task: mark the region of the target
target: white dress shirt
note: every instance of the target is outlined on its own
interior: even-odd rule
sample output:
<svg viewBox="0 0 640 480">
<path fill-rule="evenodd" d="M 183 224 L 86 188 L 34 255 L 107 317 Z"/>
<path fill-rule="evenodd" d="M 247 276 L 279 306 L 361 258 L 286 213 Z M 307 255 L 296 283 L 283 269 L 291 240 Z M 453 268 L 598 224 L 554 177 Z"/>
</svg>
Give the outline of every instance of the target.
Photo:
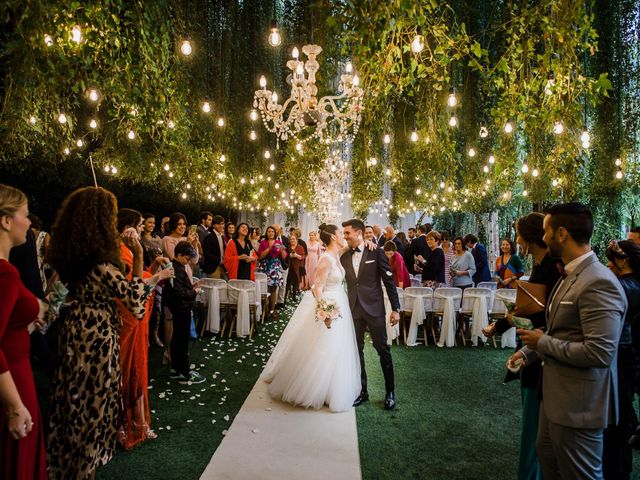
<svg viewBox="0 0 640 480">
<path fill-rule="evenodd" d="M 358 246 L 359 251 L 354 251 L 352 255 L 352 263 L 354 270 L 356 278 L 357 278 L 360 265 L 362 258 L 364 246 L 364 242 L 361 242 Z"/>
<path fill-rule="evenodd" d="M 225 248 L 224 244 L 224 241 L 221 233 L 220 233 L 216 230 L 214 230 L 214 232 L 217 238 L 219 245 L 221 257 L 224 253 Z"/>
</svg>

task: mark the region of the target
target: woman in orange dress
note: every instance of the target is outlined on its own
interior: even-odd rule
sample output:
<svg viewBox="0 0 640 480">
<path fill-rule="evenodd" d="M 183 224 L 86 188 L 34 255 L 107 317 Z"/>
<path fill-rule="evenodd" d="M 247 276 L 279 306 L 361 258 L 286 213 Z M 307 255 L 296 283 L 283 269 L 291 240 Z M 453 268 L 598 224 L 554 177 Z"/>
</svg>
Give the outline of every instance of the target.
<svg viewBox="0 0 640 480">
<path fill-rule="evenodd" d="M 248 237 L 249 231 L 249 225 L 243 222 L 239 224 L 235 231 L 233 238 L 228 242 L 225 250 L 223 262 L 229 279 L 242 279 L 255 281 L 255 272 L 257 257 L 252 244 Z"/>
<path fill-rule="evenodd" d="M 150 411 L 148 403 L 148 349 L 149 321 L 153 310 L 154 294 L 150 293 L 145 305 L 145 316 L 139 321 L 120 300 L 116 301 L 122 320 L 119 337 L 120 349 L 120 362 L 122 379 L 118 438 L 118 442 L 127 451 L 147 439 L 154 439 L 158 437 L 150 427 Z M 118 210 L 118 230 L 122 235 L 128 228 L 135 228 L 138 234 L 142 234 L 143 222 L 142 215 L 135 210 L 125 208 Z M 132 277 L 133 255 L 130 249 L 122 242 L 121 247 L 121 259 L 127 280 Z M 170 277 L 172 269 L 153 274 L 147 270 L 143 271 L 142 279 L 149 289 L 159 281 Z M 163 257 L 156 257 L 149 269 L 156 269 L 170 260 Z"/>
</svg>

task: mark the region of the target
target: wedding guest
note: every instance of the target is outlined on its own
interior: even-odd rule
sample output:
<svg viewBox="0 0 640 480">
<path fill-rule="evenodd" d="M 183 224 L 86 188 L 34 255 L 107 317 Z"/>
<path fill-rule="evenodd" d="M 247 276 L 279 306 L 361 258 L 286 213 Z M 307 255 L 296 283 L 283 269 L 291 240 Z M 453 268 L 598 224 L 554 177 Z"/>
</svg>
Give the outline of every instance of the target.
<svg viewBox="0 0 640 480">
<path fill-rule="evenodd" d="M 305 260 L 302 262 L 299 269 L 299 290 L 307 290 L 309 287 L 307 281 L 306 263 L 306 259 L 308 255 L 308 248 L 306 242 L 302 238 L 302 231 L 298 226 L 295 230 L 295 234 L 297 238 L 299 244 L 303 247 Z"/>
<path fill-rule="evenodd" d="M 235 230 L 234 238 L 227 245 L 224 255 L 224 265 L 229 279 L 233 279 L 250 280 L 255 281 L 255 271 L 257 256 L 247 236 L 249 232 L 248 224 L 243 222 L 239 224 Z"/>
<path fill-rule="evenodd" d="M 376 224 L 372 228 L 375 241 L 375 242 L 378 246 L 383 247 L 385 241 L 385 236 L 383 233 L 381 226 Z"/>
<path fill-rule="evenodd" d="M 412 227 L 408 229 L 408 238 L 405 244 L 405 247 L 403 257 L 406 267 L 410 274 L 411 275 L 415 275 L 416 272 L 414 267 L 415 261 L 414 256 L 413 241 L 416 237 L 416 229 Z"/>
<path fill-rule="evenodd" d="M 495 267 L 495 271 L 500 280 L 498 286 L 500 288 L 516 288 L 516 283 L 515 281 L 524 275 L 524 266 L 521 258 L 517 254 L 513 243 L 510 239 L 504 238 L 501 243 L 501 255 L 496 258 Z"/>
<path fill-rule="evenodd" d="M 275 316 L 276 293 L 278 288 L 282 286 L 284 280 L 283 275 L 282 260 L 287 259 L 287 251 L 281 241 L 276 238 L 276 229 L 272 226 L 268 226 L 265 233 L 266 238 L 261 241 L 258 253 L 260 261 L 259 269 L 268 276 L 267 282 L 269 293 L 269 312 L 270 316 Z"/>
<path fill-rule="evenodd" d="M 640 227 L 636 227 L 631 229 L 628 235 L 628 239 L 637 245 L 640 245 Z"/>
<path fill-rule="evenodd" d="M 287 280 L 289 269 L 289 258 L 287 255 L 285 258 L 281 258 L 282 275 L 283 281 L 280 287 L 278 288 L 277 297 L 276 309 L 282 308 L 285 303 L 285 299 Z M 274 228 L 276 229 L 276 239 L 280 241 L 283 245 L 288 253 L 289 247 L 289 238 L 284 235 L 284 231 L 282 227 L 278 224 L 274 224 Z"/>
<path fill-rule="evenodd" d="M 471 281 L 476 285 L 481 282 L 491 281 L 491 275 L 489 269 L 488 258 L 486 249 L 484 245 L 478 242 L 478 240 L 476 236 L 472 234 L 467 234 L 464 238 L 464 244 L 469 248 L 474 259 L 476 270 Z"/>
<path fill-rule="evenodd" d="M 590 208 L 577 202 L 551 206 L 544 220 L 544 240 L 551 254 L 563 258 L 565 276 L 552 293 L 547 310 L 547 329 L 516 329 L 528 350 L 532 350 L 543 360 L 542 387 L 537 449 L 544 479 L 563 478 L 602 479 L 603 429 L 618 422 L 616 353 L 627 307 L 625 293 L 614 274 L 600 263 L 590 247 L 590 241 L 593 231 L 593 218 Z"/>
<path fill-rule="evenodd" d="M 439 287 L 445 285 L 445 272 L 444 274 L 445 259 L 443 250 L 439 247 L 440 235 L 437 231 L 433 230 L 426 234 L 426 242 L 429 250 L 426 257 L 420 255 L 416 258 L 422 270 L 422 282 L 423 286 L 429 287 L 434 289 Z"/>
<path fill-rule="evenodd" d="M 214 215 L 212 222 L 212 226 L 213 230 L 212 234 L 206 237 L 203 246 L 203 254 L 204 258 L 203 265 L 203 271 L 210 278 L 222 279 L 224 275 L 223 259 L 226 245 L 224 239 L 224 235 L 225 221 L 223 217 L 219 215 Z"/>
<path fill-rule="evenodd" d="M 365 228 L 363 236 L 365 241 L 369 241 L 374 243 L 377 244 L 377 239 L 374 233 L 373 228 L 372 226 L 365 226 Z"/>
<path fill-rule="evenodd" d="M 190 262 L 185 266 L 185 270 L 189 278 L 193 280 L 193 268 L 198 264 L 199 258 L 198 252 L 201 248 L 196 232 L 189 233 L 189 237 L 185 236 L 187 229 L 187 219 L 182 213 L 178 212 L 172 214 L 169 218 L 168 230 L 169 234 L 164 236 L 162 240 L 163 255 L 173 261 L 175 246 L 182 241 L 188 241 L 194 248 L 196 255 L 190 258 Z M 170 345 L 173 332 L 173 326 L 171 312 L 169 308 L 163 308 L 164 318 L 164 338 L 165 350 L 162 361 L 163 365 L 169 364 L 170 360 Z"/>
<path fill-rule="evenodd" d="M 0 303 L 0 478 L 16 479 L 47 479 L 43 427 L 29 355 L 30 349 L 29 328 L 38 318 L 41 308 L 35 295 L 25 287 L 16 268 L 8 262 L 11 249 L 24 243 L 30 227 L 27 198 L 19 189 L 0 184 L 0 289 L 2 296 Z M 38 328 L 44 323 L 39 319 L 37 323 Z"/>
<path fill-rule="evenodd" d="M 541 472 L 536 447 L 540 405 L 538 387 L 540 379 L 541 362 L 533 359 L 530 363 L 524 364 L 517 373 L 509 372 L 504 382 L 520 378 L 522 405 L 522 415 L 517 480 L 528 480 L 541 478 Z M 555 285 L 560 277 L 560 271 L 557 264 L 562 265 L 561 259 L 551 257 L 547 250 L 547 246 L 543 239 L 544 233 L 543 225 L 544 215 L 536 212 L 518 219 L 516 223 L 517 241 L 524 255 L 531 255 L 533 260 L 533 267 L 530 280 L 531 283 L 546 285 L 546 305 Z M 482 330 L 486 337 L 490 337 L 497 333 L 501 335 L 514 326 L 506 316 Z M 546 328 L 545 310 L 538 313 L 527 316 L 535 328 Z M 523 360 L 522 343 L 518 338 L 515 354 L 510 357 L 509 363 L 512 368 L 518 359 Z"/>
<path fill-rule="evenodd" d="M 409 227 L 407 231 L 407 239 L 409 243 L 413 241 L 413 239 L 417 237 L 417 232 L 416 228 L 412 227 Z"/>
<path fill-rule="evenodd" d="M 151 213 L 143 213 L 143 228 L 140 240 L 143 247 L 144 255 L 144 267 L 148 268 L 155 262 L 158 257 L 163 257 L 162 246 L 162 239 L 155 231 L 155 216 Z M 150 320 L 149 331 L 156 345 L 163 348 L 164 344 L 159 337 L 159 330 L 162 318 L 162 292 L 163 282 L 159 282 L 155 290 L 155 294 L 153 304 L 153 313 Z"/>
<path fill-rule="evenodd" d="M 170 310 L 175 326 L 173 335 L 170 343 L 171 373 L 171 379 L 177 380 L 179 384 L 197 384 L 205 382 L 206 378 L 195 370 L 190 368 L 189 355 L 188 351 L 192 313 L 197 293 L 196 289 L 188 272 L 188 267 L 197 257 L 197 253 L 191 242 L 183 240 L 176 245 L 174 250 L 175 254 L 174 261 L 175 278 L 165 286 L 165 296 L 167 305 Z"/>
<path fill-rule="evenodd" d="M 170 233 L 169 230 L 169 225 L 170 217 L 163 217 L 161 221 L 160 228 L 160 232 L 159 230 L 158 235 L 162 238 Z"/>
<path fill-rule="evenodd" d="M 199 224 L 196 229 L 201 245 L 204 241 L 204 238 L 211 233 L 212 222 L 213 220 L 213 216 L 209 211 L 204 211 L 200 213 L 199 220 Z"/>
<path fill-rule="evenodd" d="M 390 225 L 384 228 L 384 236 L 381 244 L 383 245 L 387 241 L 393 241 L 396 245 L 397 251 L 402 255 L 404 252 L 404 246 L 400 240 L 395 233 L 394 228 Z"/>
<path fill-rule="evenodd" d="M 420 255 L 422 258 L 426 258 L 430 255 L 431 249 L 427 246 L 426 235 L 427 231 L 425 225 L 420 225 L 418 228 L 418 236 L 413 240 L 412 244 L 412 248 L 414 256 L 414 270 L 419 273 L 421 270 L 419 263 L 417 259 Z"/>
<path fill-rule="evenodd" d="M 467 251 L 464 246 L 464 241 L 462 237 L 456 237 L 453 242 L 454 252 L 451 261 L 451 267 L 450 271 L 451 275 L 451 286 L 463 289 L 473 286 L 473 276 L 476 270 L 475 262 L 471 252 Z"/>
<path fill-rule="evenodd" d="M 250 230 L 249 240 L 256 254 L 259 248 L 260 240 L 261 235 L 260 228 L 256 227 L 251 227 Z"/>
<path fill-rule="evenodd" d="M 299 242 L 297 236 L 294 231 L 289 237 L 289 247 L 288 251 L 289 263 L 289 274 L 287 278 L 287 293 L 286 298 L 288 298 L 291 294 L 295 299 L 300 292 L 301 270 L 303 267 L 306 256 L 305 257 L 304 249 Z"/>
<path fill-rule="evenodd" d="M 233 237 L 235 233 L 235 224 L 230 221 L 226 223 L 224 237 L 225 247 Z"/>
<path fill-rule="evenodd" d="M 605 479 L 629 479 L 632 471 L 632 451 L 629 440 L 638 426 L 638 419 L 633 404 L 637 378 L 640 371 L 638 356 L 640 341 L 640 246 L 628 240 L 618 241 L 612 240 L 605 252 L 608 262 L 608 268 L 616 275 L 626 295 L 628 306 L 619 343 L 617 356 L 619 421 L 617 425 L 610 425 L 604 430 L 603 455 L 603 471 Z"/>
<path fill-rule="evenodd" d="M 121 380 L 121 408 L 119 418 L 118 441 L 123 448 L 128 450 L 148 439 L 154 439 L 158 437 L 150 427 L 150 414 L 148 402 L 148 353 L 149 323 L 153 309 L 154 297 L 152 293 L 146 300 L 144 317 L 140 321 L 119 298 L 115 299 L 122 321 L 119 332 Z M 139 236 L 142 232 L 144 227 L 142 215 L 138 211 L 122 207 L 117 213 L 117 228 L 122 237 L 128 229 L 135 229 Z M 148 288 L 155 285 L 160 281 L 171 277 L 173 270 L 162 270 L 154 274 L 169 259 L 157 256 L 151 269 L 142 271 L 142 278 Z M 133 252 L 121 241 L 120 249 L 125 278 L 131 282 L 133 267 Z"/>
<path fill-rule="evenodd" d="M 96 468 L 107 463 L 115 452 L 119 390 L 121 377 L 118 335 L 121 319 L 114 298 L 120 298 L 137 319 L 143 319 L 147 294 L 142 280 L 143 250 L 137 236 L 129 234 L 122 239 L 133 254 L 132 279 L 128 282 L 120 270 L 120 237 L 116 228 L 117 202 L 113 193 L 98 187 L 87 187 L 75 191 L 64 200 L 53 227 L 49 255 L 51 263 L 68 289 L 67 303 L 59 318 L 59 363 L 55 372 L 51 399 L 48 442 L 50 479 L 93 478 Z"/>
<path fill-rule="evenodd" d="M 450 235 L 448 231 L 440 231 L 441 237 L 441 247 L 444 254 L 444 266 L 445 286 L 451 286 L 451 261 L 454 254 L 454 250 L 450 239 Z"/>
<path fill-rule="evenodd" d="M 314 285 L 317 266 L 321 252 L 321 244 L 315 231 L 310 231 L 307 244 L 308 253 L 305 264 L 307 276 L 307 283 L 310 289 Z"/>
<path fill-rule="evenodd" d="M 46 290 L 48 281 L 47 277 L 47 273 L 51 273 L 50 268 L 46 260 L 46 255 L 50 240 L 50 234 L 43 230 L 43 224 L 39 217 L 35 215 L 30 215 L 29 217 L 31 221 L 31 228 L 34 234 L 35 238 L 38 265 L 41 281 L 43 286 L 43 290 Z"/>
<path fill-rule="evenodd" d="M 393 241 L 389 240 L 384 244 L 383 250 L 389 261 L 389 266 L 394 278 L 395 285 L 399 288 L 406 288 L 411 286 L 411 282 L 409 274 L 402 257 L 397 251 L 396 245 Z"/>
</svg>

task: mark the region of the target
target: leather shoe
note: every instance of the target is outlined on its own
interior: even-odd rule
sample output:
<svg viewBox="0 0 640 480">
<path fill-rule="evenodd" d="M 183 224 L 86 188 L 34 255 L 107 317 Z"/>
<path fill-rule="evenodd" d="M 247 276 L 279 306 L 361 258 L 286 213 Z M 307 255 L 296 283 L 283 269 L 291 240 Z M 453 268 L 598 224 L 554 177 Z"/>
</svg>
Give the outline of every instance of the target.
<svg viewBox="0 0 640 480">
<path fill-rule="evenodd" d="M 385 397 L 384 405 L 384 409 L 387 410 L 392 410 L 394 409 L 396 405 L 396 401 L 394 392 L 388 392 Z"/>
<path fill-rule="evenodd" d="M 640 434 L 636 433 L 632 435 L 628 441 L 628 445 L 633 449 L 638 450 L 640 450 Z"/>
<path fill-rule="evenodd" d="M 361 392 L 354 402 L 352 406 L 356 407 L 369 400 L 369 397 L 368 392 Z"/>
</svg>

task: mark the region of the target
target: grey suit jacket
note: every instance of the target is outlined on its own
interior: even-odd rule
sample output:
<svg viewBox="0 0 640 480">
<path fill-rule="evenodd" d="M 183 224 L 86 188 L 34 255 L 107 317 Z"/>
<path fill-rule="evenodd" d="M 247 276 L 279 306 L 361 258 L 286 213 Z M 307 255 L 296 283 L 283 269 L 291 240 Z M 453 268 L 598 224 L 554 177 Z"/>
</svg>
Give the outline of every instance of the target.
<svg viewBox="0 0 640 480">
<path fill-rule="evenodd" d="M 627 304 L 625 294 L 616 277 L 592 255 L 583 261 L 563 282 L 559 281 L 551 295 L 551 308 L 547 310 L 547 333 L 540 338 L 537 350 L 544 363 L 542 378 L 542 395 L 544 412 L 551 422 L 574 428 L 599 429 L 617 422 L 617 350 Z"/>
</svg>

